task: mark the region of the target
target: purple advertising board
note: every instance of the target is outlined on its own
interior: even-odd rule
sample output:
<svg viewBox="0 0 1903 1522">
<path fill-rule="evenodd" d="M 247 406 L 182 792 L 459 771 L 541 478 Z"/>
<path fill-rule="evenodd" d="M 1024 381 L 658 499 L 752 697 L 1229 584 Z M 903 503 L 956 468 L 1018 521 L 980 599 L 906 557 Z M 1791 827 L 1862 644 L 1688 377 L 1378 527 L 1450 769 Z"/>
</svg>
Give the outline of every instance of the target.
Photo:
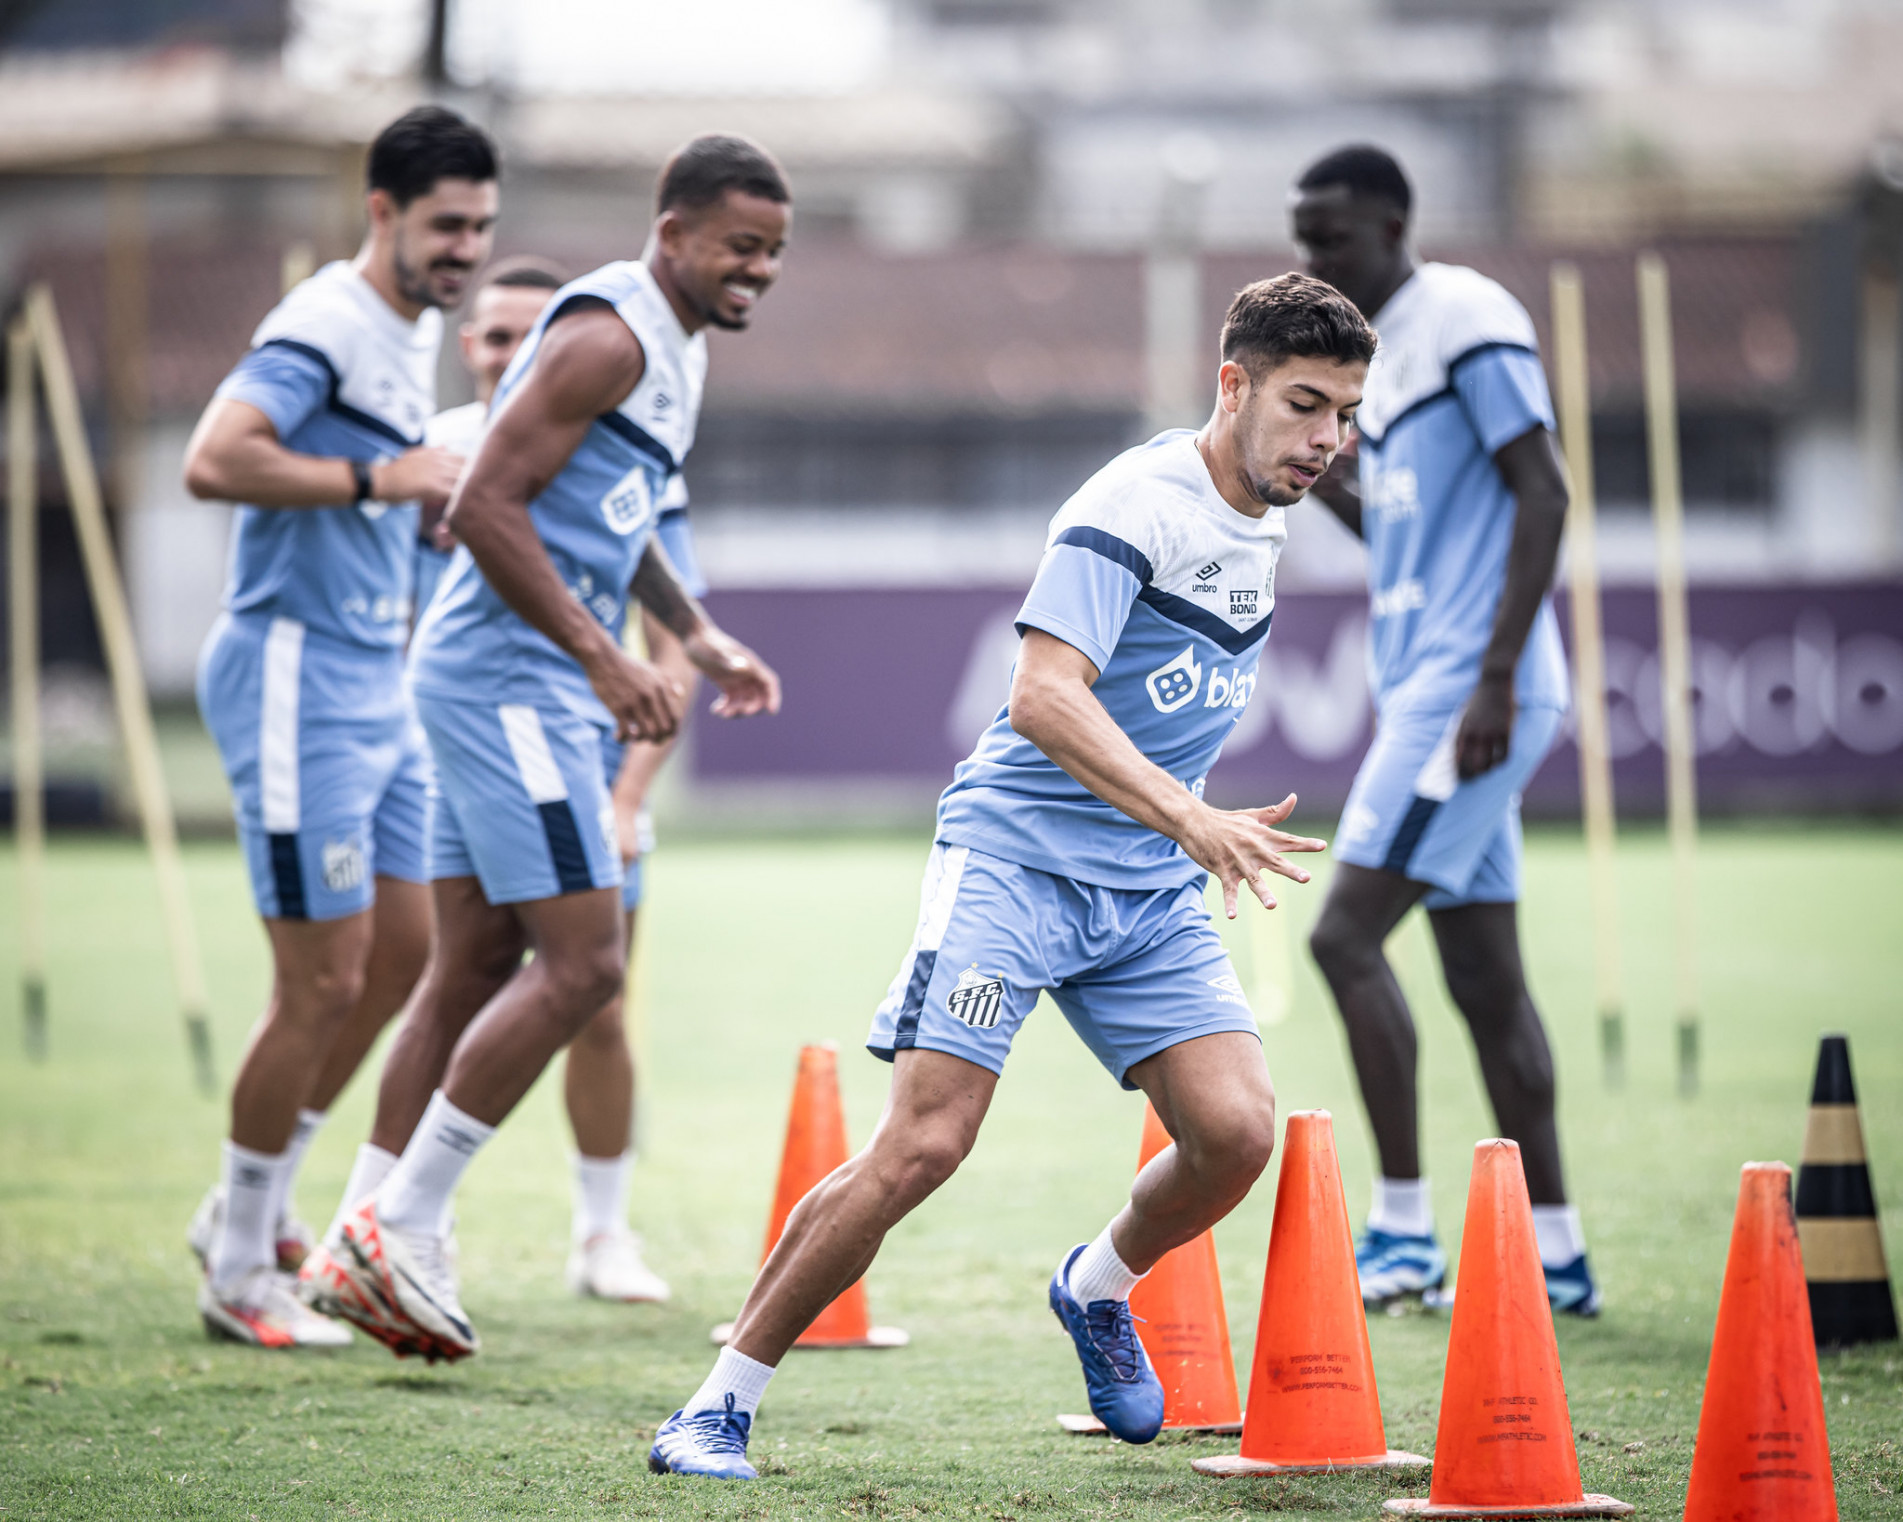
<svg viewBox="0 0 1903 1522">
<path fill-rule="evenodd" d="M 709 598 L 718 619 L 774 662 L 785 681 L 785 710 L 773 719 L 694 727 L 693 776 L 705 784 L 897 782 L 941 786 L 1002 703 L 1017 642 L 1012 620 L 1022 589 L 878 589 L 729 591 Z M 1903 585 L 1868 581 L 1697 588 L 1690 605 L 1701 806 L 1716 811 L 1903 807 Z M 1365 667 L 1367 601 L 1354 593 L 1287 593 L 1279 595 L 1261 683 L 1209 780 L 1209 797 L 1225 803 L 1262 802 L 1296 790 L 1307 808 L 1338 809 L 1371 735 Z M 1619 807 L 1642 816 L 1662 809 L 1663 782 L 1655 601 L 1649 589 L 1620 588 L 1604 595 L 1609 720 Z M 1577 755 L 1568 731 L 1527 790 L 1528 812 L 1563 815 L 1577 811 Z"/>
</svg>

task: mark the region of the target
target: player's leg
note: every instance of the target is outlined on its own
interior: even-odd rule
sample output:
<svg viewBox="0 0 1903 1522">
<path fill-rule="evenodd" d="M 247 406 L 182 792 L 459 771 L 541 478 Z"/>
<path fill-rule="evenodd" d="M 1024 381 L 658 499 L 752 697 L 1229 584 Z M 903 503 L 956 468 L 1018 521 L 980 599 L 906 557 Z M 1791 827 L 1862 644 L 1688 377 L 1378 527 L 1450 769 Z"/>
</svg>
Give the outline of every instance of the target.
<svg viewBox="0 0 1903 1522">
<path fill-rule="evenodd" d="M 577 1294 L 631 1303 L 666 1301 L 669 1286 L 644 1263 L 641 1241 L 627 1219 L 627 1195 L 634 1158 L 633 1135 L 636 1075 L 630 1040 L 624 1026 L 626 991 L 624 984 L 567 1048 L 564 1060 L 564 1099 L 575 1143 L 571 1248 L 566 1271 L 568 1286 Z M 635 860 L 623 889 L 625 945 L 631 953 L 639 899 L 640 862 Z"/>
<path fill-rule="evenodd" d="M 1269 1160 L 1274 1144 L 1274 1096 L 1254 1018 L 1209 915 L 1199 879 L 1167 890 L 1120 890 L 1072 885 L 1078 954 L 1090 962 L 1065 976 L 1051 995 L 1074 1029 L 1122 1086 L 1145 1090 L 1175 1142 L 1144 1167 L 1123 1206 L 1093 1240 L 1070 1250 L 1052 1277 L 1048 1300 L 1079 1356 L 1092 1412 L 1120 1439 L 1141 1443 L 1155 1438 L 1164 1416 L 1164 1391 L 1139 1338 L 1128 1302 L 1136 1282 L 1165 1254 L 1221 1220 L 1246 1193 Z"/>
<path fill-rule="evenodd" d="M 796 1207 L 750 1291 L 727 1345 L 699 1390 L 657 1431 L 650 1468 L 715 1478 L 753 1478 L 744 1455 L 756 1406 L 781 1357 L 828 1304 L 867 1271 L 887 1231 L 951 1175 L 972 1147 L 1014 1035 L 1052 975 L 1040 923 L 1049 921 L 1051 877 L 968 849 L 937 844 L 927 861 L 916 933 L 874 1018 L 867 1047 L 894 1064 L 893 1081 L 879 1125 L 862 1151 L 814 1187 Z"/>
<path fill-rule="evenodd" d="M 1404 1294 L 1435 1292 L 1444 1280 L 1447 1262 L 1434 1231 L 1430 1186 L 1421 1169 L 1417 1083 L 1417 1034 L 1406 1000 L 1383 949 L 1386 939 L 1432 886 L 1415 867 L 1425 829 L 1444 824 L 1445 801 L 1455 790 L 1451 742 L 1458 714 L 1436 713 L 1385 718 L 1355 780 L 1335 842 L 1336 870 L 1310 939 L 1310 948 L 1338 1007 L 1379 1162 L 1365 1231 L 1356 1248 L 1362 1294 L 1371 1304 Z"/>
<path fill-rule="evenodd" d="M 892 1085 L 879 1124 L 864 1148 L 809 1191 L 789 1216 L 779 1240 L 754 1281 L 727 1343 L 701 1387 L 657 1433 L 649 1464 L 657 1472 L 676 1472 L 723 1478 L 754 1478 L 744 1454 L 751 1421 L 768 1381 L 797 1338 L 834 1299 L 866 1273 L 888 1231 L 949 1178 L 970 1151 L 995 1088 L 998 1074 L 963 1058 L 932 1050 L 909 1049 L 896 1052 Z"/>
</svg>

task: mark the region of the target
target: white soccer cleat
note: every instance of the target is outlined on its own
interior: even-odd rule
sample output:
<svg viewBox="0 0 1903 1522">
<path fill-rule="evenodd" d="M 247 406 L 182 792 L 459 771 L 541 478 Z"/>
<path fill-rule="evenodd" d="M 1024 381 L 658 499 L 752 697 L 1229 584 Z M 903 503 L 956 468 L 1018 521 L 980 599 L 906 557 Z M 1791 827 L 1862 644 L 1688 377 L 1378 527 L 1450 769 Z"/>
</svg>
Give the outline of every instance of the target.
<svg viewBox="0 0 1903 1522">
<path fill-rule="evenodd" d="M 208 1268 L 211 1255 L 223 1225 L 225 1189 L 222 1183 L 211 1185 L 202 1198 L 188 1226 L 187 1239 L 188 1245 L 203 1269 Z M 287 1214 L 278 1221 L 274 1235 L 274 1246 L 278 1269 L 285 1273 L 296 1274 L 315 1242 L 314 1234 L 306 1222 Z"/>
<path fill-rule="evenodd" d="M 630 1303 L 662 1303 L 670 1298 L 670 1286 L 644 1263 L 640 1235 L 625 1229 L 616 1232 L 596 1234 L 574 1245 L 568 1259 L 566 1273 L 568 1287 L 578 1296 Z"/>
<path fill-rule="evenodd" d="M 352 1340 L 349 1328 L 310 1309 L 299 1299 L 288 1276 L 268 1267 L 257 1267 L 226 1291 L 215 1290 L 208 1280 L 201 1281 L 196 1304 L 209 1334 L 256 1347 L 275 1349 L 348 1346 Z"/>
<path fill-rule="evenodd" d="M 359 1294 L 338 1304 L 339 1313 L 402 1356 L 413 1351 L 431 1360 L 456 1360 L 479 1351 L 480 1341 L 460 1303 L 455 1273 L 446 1253 L 446 1239 L 385 1226 L 379 1221 L 373 1198 L 354 1210 L 341 1225 L 335 1256 Z"/>
</svg>

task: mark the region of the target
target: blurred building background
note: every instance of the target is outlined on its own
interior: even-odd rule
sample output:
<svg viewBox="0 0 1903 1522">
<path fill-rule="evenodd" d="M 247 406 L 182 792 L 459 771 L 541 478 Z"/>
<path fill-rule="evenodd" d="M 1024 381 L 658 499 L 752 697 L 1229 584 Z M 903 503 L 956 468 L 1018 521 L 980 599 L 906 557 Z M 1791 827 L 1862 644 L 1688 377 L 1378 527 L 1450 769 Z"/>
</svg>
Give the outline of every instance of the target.
<svg viewBox="0 0 1903 1522">
<path fill-rule="evenodd" d="M 1545 332 L 1551 261 L 1580 263 L 1589 300 L 1603 571 L 1610 586 L 1622 799 L 1656 796 L 1656 666 L 1647 598 L 1653 567 L 1632 259 L 1641 247 L 1665 252 L 1674 284 L 1702 734 L 1720 805 L 1903 803 L 1903 315 L 1903 8 L 1888 0 L 736 0 L 714 13 L 642 0 L 5 0 L 0 5 L 0 301 L 45 278 L 58 295 L 108 478 L 148 676 L 187 746 L 192 661 L 218 602 L 228 510 L 186 498 L 177 467 L 190 426 L 286 276 L 356 246 L 363 147 L 378 126 L 418 98 L 442 98 L 492 127 L 506 155 L 501 251 L 539 251 L 580 270 L 638 252 L 658 164 L 694 131 L 737 129 L 772 147 L 794 178 L 799 213 L 786 274 L 747 336 L 716 334 L 707 414 L 689 474 L 703 554 L 726 616 L 789 667 L 789 713 L 773 726 L 700 726 L 684 811 L 916 812 L 996 705 L 1013 645 L 1008 621 L 1056 505 L 1110 454 L 1157 426 L 1202 420 L 1215 327 L 1238 285 L 1290 267 L 1286 192 L 1307 161 L 1349 139 L 1381 142 L 1412 172 L 1422 253 L 1480 267 L 1515 291 Z M 1317 509 L 1295 514 L 1269 683 L 1224 772 L 1244 792 L 1290 776 L 1330 801 L 1366 740 L 1357 546 Z M 53 719 L 76 736 L 106 723 L 95 645 L 56 478 L 47 475 L 43 529 Z M 1542 797 L 1570 807 L 1569 762 L 1557 758 Z M 446 354 L 444 403 L 468 393 Z M 218 817 L 215 767 L 201 814 Z"/>
</svg>

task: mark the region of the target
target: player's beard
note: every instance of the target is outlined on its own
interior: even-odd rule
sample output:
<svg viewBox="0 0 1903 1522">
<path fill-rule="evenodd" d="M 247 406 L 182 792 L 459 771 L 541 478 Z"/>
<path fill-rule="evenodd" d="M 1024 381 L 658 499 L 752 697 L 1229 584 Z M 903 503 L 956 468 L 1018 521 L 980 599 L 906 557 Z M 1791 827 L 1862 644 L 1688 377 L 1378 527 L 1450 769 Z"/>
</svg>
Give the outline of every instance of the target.
<svg viewBox="0 0 1903 1522">
<path fill-rule="evenodd" d="M 395 283 L 399 294 L 404 300 L 425 307 L 444 307 L 446 300 L 437 294 L 429 282 L 429 273 L 435 269 L 455 269 L 467 275 L 471 267 L 459 261 L 441 260 L 421 269 L 406 259 L 401 234 L 399 234 L 392 252 L 392 264 Z"/>
</svg>

